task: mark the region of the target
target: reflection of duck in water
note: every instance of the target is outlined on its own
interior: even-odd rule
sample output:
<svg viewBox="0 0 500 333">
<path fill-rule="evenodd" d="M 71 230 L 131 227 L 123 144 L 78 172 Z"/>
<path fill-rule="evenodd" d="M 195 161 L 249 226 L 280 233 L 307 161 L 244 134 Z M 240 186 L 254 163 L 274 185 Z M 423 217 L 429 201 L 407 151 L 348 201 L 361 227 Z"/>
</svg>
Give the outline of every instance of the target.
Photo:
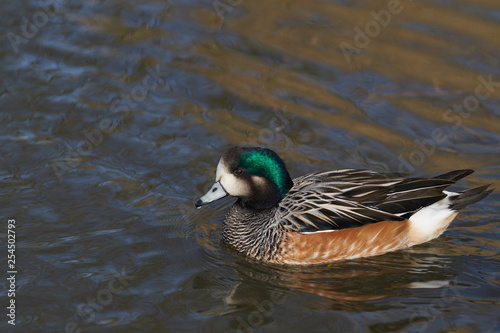
<svg viewBox="0 0 500 333">
<path fill-rule="evenodd" d="M 316 328 L 319 322 L 325 322 L 324 314 L 328 313 L 328 332 L 358 332 L 366 330 L 358 323 L 356 313 L 370 313 L 369 316 L 380 317 L 380 322 L 387 322 L 387 311 L 403 307 L 409 296 L 418 296 L 422 288 L 440 289 L 438 295 L 450 295 L 452 291 L 444 287 L 449 285 L 454 275 L 450 267 L 452 260 L 448 257 L 435 256 L 435 251 L 439 252 L 439 248 L 421 247 L 420 251 L 424 250 L 424 255 L 402 251 L 394 252 L 381 256 L 311 266 L 279 265 L 257 262 L 246 256 L 234 252 L 232 256 L 216 259 L 224 261 L 218 269 L 207 270 L 200 274 L 197 287 L 211 290 L 212 296 L 224 302 L 215 304 L 206 314 L 237 314 L 232 318 L 238 318 L 238 323 L 258 327 L 274 323 L 283 328 L 299 326 L 306 332 L 308 326 Z M 304 309 L 303 314 L 296 318 L 283 317 L 284 313 L 297 306 Z M 412 293 L 413 288 L 420 289 Z"/>
<path fill-rule="evenodd" d="M 431 178 L 404 178 L 397 174 L 383 174 L 368 170 L 356 170 L 350 169 L 313 173 L 291 180 L 284 163 L 278 155 L 269 149 L 234 147 L 225 152 L 217 167 L 216 182 L 208 192 L 195 203 L 198 207 L 229 195 L 237 197 L 238 201 L 233 205 L 225 219 L 223 226 L 223 239 L 238 251 L 256 259 L 274 263 L 295 264 L 313 264 L 382 254 L 428 241 L 441 235 L 461 209 L 483 198 L 493 191 L 487 185 L 456 193 L 443 190 L 474 171 L 459 170 Z"/>
</svg>

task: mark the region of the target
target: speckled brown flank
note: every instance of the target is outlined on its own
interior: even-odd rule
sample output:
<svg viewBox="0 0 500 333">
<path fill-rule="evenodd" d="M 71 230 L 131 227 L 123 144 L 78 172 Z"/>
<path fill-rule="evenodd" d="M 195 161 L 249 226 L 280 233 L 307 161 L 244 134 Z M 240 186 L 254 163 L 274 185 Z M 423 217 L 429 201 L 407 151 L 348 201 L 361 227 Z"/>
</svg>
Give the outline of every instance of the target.
<svg viewBox="0 0 500 333">
<path fill-rule="evenodd" d="M 404 221 L 385 221 L 360 227 L 339 230 L 326 232 L 306 233 L 294 232 L 288 233 L 283 241 L 283 250 L 280 255 L 275 261 L 288 264 L 302 264 L 307 263 L 314 264 L 323 263 L 360 257 L 365 257 L 383 254 L 392 251 L 408 247 L 414 245 L 409 234 L 410 230 L 409 220 Z"/>
</svg>

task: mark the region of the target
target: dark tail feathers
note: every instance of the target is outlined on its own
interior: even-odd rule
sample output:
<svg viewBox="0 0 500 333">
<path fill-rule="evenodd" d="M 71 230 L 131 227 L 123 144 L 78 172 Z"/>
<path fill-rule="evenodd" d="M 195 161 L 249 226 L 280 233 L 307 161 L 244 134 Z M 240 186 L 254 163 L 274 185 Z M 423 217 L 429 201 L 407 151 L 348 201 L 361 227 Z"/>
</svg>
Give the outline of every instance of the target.
<svg viewBox="0 0 500 333">
<path fill-rule="evenodd" d="M 481 200 L 491 193 L 494 190 L 488 188 L 492 185 L 490 184 L 459 192 L 458 191 L 458 195 L 449 197 L 451 202 L 450 207 L 451 209 L 457 211 L 462 209 L 469 205 Z M 465 176 L 462 174 L 456 175 L 452 175 L 454 173 L 459 171 L 455 171 L 438 177 L 450 175 L 452 177 L 459 177 L 461 178 Z M 461 170 L 464 171 L 470 171 L 468 170 Z M 455 178 L 448 178 L 453 179 Z"/>
<path fill-rule="evenodd" d="M 435 179 L 439 179 L 457 181 L 473 173 L 475 171 L 470 169 L 469 169 L 466 169 L 462 170 L 457 170 L 449 172 L 448 173 L 436 176 Z"/>
</svg>

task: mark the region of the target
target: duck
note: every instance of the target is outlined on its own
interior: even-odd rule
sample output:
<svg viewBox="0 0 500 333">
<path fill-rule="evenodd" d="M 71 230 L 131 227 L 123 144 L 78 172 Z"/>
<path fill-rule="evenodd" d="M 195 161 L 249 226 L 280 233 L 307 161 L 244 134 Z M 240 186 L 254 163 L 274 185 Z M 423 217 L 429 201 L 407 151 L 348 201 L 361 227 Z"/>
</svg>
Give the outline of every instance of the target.
<svg viewBox="0 0 500 333">
<path fill-rule="evenodd" d="M 275 152 L 268 148 L 235 146 L 229 149 L 222 155 L 216 168 L 215 184 L 194 204 L 197 208 L 228 196 L 238 198 L 227 213 L 222 225 L 222 238 L 228 245 L 246 256 L 268 263 L 290 265 L 308 265 L 330 263 L 337 261 L 381 255 L 389 252 L 407 248 L 429 241 L 440 236 L 457 215 L 459 210 L 484 198 L 494 190 L 488 184 L 459 192 L 451 192 L 444 189 L 474 172 L 469 169 L 453 171 L 430 178 L 420 178 L 398 173 L 382 173 L 366 169 L 346 169 L 316 172 L 304 175 L 292 180 L 284 162 Z"/>
</svg>

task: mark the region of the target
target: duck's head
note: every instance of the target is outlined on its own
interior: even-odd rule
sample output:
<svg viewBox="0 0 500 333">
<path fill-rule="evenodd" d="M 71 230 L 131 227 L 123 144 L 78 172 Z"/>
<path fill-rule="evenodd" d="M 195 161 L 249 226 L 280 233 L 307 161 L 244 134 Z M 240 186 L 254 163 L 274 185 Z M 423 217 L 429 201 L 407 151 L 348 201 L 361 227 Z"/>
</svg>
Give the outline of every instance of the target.
<svg viewBox="0 0 500 333">
<path fill-rule="evenodd" d="M 225 152 L 218 163 L 216 174 L 216 182 L 205 195 L 200 198 L 195 204 L 198 207 L 222 198 L 228 195 L 239 198 L 238 203 L 249 209 L 261 210 L 272 207 L 278 203 L 287 193 L 293 185 L 292 179 L 291 179 L 284 163 L 278 155 L 270 149 L 257 147 L 233 147 Z"/>
</svg>

